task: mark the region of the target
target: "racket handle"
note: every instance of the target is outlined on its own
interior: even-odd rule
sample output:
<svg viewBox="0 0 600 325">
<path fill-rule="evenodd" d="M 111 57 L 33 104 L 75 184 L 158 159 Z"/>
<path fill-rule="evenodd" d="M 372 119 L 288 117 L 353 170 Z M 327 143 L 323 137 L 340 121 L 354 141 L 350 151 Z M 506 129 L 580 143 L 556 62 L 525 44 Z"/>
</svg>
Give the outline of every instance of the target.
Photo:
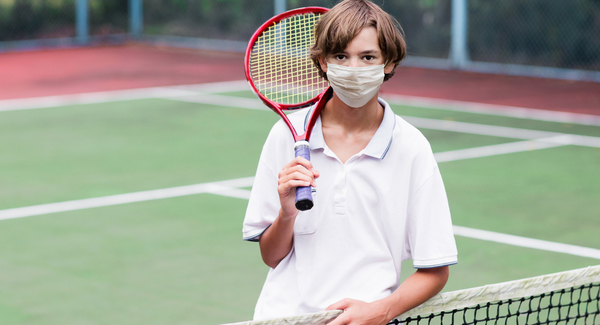
<svg viewBox="0 0 600 325">
<path fill-rule="evenodd" d="M 312 190 L 311 186 L 307 186 L 303 187 L 296 187 L 296 200 L 295 205 L 298 210 L 303 211 L 310 210 L 314 205 L 312 197 Z M 296 157 L 301 156 L 310 161 L 310 144 L 306 141 L 297 141 L 294 147 Z"/>
</svg>

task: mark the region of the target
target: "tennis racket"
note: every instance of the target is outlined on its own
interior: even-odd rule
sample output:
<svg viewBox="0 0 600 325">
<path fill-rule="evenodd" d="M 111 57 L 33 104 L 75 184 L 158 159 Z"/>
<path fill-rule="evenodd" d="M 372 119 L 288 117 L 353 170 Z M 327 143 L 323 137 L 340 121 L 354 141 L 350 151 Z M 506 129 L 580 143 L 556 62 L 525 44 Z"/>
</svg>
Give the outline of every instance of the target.
<svg viewBox="0 0 600 325">
<path fill-rule="evenodd" d="M 318 75 L 318 71 L 310 58 L 309 48 L 314 44 L 314 27 L 321 15 L 329 9 L 318 7 L 306 7 L 288 11 L 272 18 L 266 22 L 254 33 L 248 45 L 245 56 L 245 69 L 246 77 L 253 91 L 265 104 L 279 115 L 288 126 L 293 136 L 295 143 L 294 149 L 296 157 L 301 156 L 310 161 L 310 147 L 308 142 L 314 125 L 326 101 L 331 97 L 332 91 L 327 81 Z M 297 132 L 284 112 L 310 106 L 316 104 L 310 113 L 306 128 L 301 133 Z M 296 188 L 296 208 L 303 211 L 313 208 L 312 191 L 311 186 Z"/>
</svg>

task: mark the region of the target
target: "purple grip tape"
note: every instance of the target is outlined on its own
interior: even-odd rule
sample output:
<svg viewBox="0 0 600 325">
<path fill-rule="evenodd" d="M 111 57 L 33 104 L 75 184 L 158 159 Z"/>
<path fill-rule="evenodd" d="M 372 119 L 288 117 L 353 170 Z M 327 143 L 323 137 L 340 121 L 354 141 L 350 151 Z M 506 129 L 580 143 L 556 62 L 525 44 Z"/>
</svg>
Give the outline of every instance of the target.
<svg viewBox="0 0 600 325">
<path fill-rule="evenodd" d="M 311 186 L 307 186 L 303 187 L 297 187 L 296 192 L 296 200 L 295 205 L 298 210 L 303 211 L 311 209 L 314 205 L 312 197 L 312 190 Z M 310 161 L 310 148 L 308 142 L 304 142 L 296 144 L 295 149 L 295 157 L 301 156 Z"/>
</svg>

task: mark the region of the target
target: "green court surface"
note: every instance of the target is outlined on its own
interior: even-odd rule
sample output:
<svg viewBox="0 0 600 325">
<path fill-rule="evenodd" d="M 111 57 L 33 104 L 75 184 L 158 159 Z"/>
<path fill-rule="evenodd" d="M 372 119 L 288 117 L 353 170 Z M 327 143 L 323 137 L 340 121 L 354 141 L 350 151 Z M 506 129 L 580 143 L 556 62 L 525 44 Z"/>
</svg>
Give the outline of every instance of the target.
<svg viewBox="0 0 600 325">
<path fill-rule="evenodd" d="M 249 320 L 268 269 L 261 261 L 257 243 L 242 242 L 241 226 L 247 202 L 244 198 L 207 193 L 0 220 L 0 324 L 145 324 L 216 324 Z M 269 111 L 202 104 L 166 99 L 146 99 L 39 109 L 0 112 L 0 217 L 9 209 L 250 177 L 254 174 L 262 144 L 277 116 Z M 550 148 L 440 162 L 455 225 L 600 250 L 600 147 L 566 145 Z M 451 277 L 445 291 L 467 288 L 600 264 L 600 259 L 547 251 L 458 236 L 459 264 L 451 267 Z M 399 115 L 590 136 L 600 141 L 600 127 L 502 117 L 445 110 L 392 105 Z M 521 139 L 422 128 L 435 153 L 515 143 Z M 403 264 L 403 279 L 413 271 L 409 260 Z M 232 98 L 250 98 L 250 92 L 236 92 Z"/>
</svg>

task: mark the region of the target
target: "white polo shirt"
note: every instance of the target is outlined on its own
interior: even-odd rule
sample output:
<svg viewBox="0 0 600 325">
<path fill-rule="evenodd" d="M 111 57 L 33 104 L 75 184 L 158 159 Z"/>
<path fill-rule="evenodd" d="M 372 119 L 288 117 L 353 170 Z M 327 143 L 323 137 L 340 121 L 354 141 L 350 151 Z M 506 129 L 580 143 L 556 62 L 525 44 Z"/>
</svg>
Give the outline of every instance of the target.
<svg viewBox="0 0 600 325">
<path fill-rule="evenodd" d="M 415 268 L 429 268 L 457 264 L 457 253 L 446 194 L 438 167 L 428 142 L 420 132 L 394 113 L 386 102 L 379 100 L 385 110 L 381 125 L 366 148 L 343 164 L 327 146 L 323 137 L 320 118 L 316 123 L 310 140 L 312 164 L 320 173 L 314 195 L 315 205 L 311 210 L 300 212 L 295 221 L 293 250 L 274 269 L 270 269 L 255 309 L 255 320 L 317 312 L 344 298 L 351 298 L 369 302 L 386 297 L 400 286 L 401 261 L 412 258 Z M 294 156 L 292 136 L 284 123 L 280 120 L 270 132 L 262 151 L 243 227 L 244 240 L 257 241 L 278 215 L 280 205 L 277 191 L 278 173 Z M 290 120 L 297 129 L 303 129 L 308 109 L 289 115 Z"/>
</svg>

